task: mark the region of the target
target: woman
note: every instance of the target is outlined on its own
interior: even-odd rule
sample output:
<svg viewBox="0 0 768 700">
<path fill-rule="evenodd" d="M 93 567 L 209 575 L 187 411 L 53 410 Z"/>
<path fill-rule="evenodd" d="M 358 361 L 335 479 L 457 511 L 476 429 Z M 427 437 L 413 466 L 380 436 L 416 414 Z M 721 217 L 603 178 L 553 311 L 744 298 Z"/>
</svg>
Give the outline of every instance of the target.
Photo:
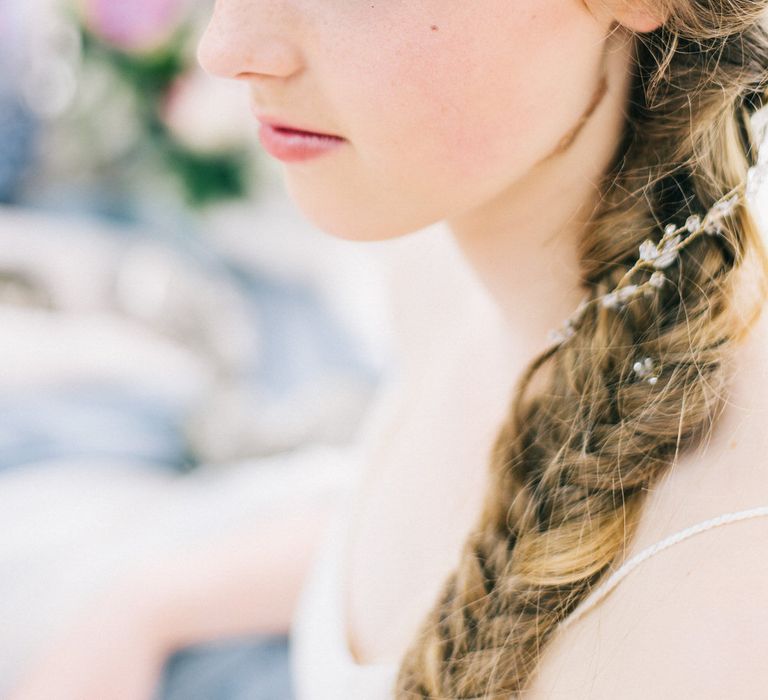
<svg viewBox="0 0 768 700">
<path fill-rule="evenodd" d="M 768 331 L 762 311 L 768 265 L 744 182 L 759 145 L 749 123 L 768 87 L 766 0 L 482 0 L 478 2 L 348 2 L 220 0 L 199 51 L 207 71 L 248 84 L 265 148 L 283 162 L 287 188 L 307 217 L 329 234 L 356 241 L 396 238 L 444 219 L 463 257 L 487 292 L 490 306 L 470 317 L 458 306 L 448 326 L 405 360 L 390 416 L 370 435 L 367 468 L 348 510 L 327 536 L 294 619 L 296 680 L 300 698 L 507 698 L 524 690 L 525 698 L 754 698 L 764 693 L 768 574 L 768 467 L 765 463 Z"/>
<path fill-rule="evenodd" d="M 456 413 L 486 356 L 481 348 L 494 332 L 457 315 L 457 333 L 436 339 L 431 362 L 450 353 L 454 365 L 422 368 L 427 399 L 411 407 L 364 480 L 349 521 L 348 592 L 341 638 L 358 666 L 376 662 L 362 686 L 328 692 L 327 697 L 505 698 L 529 685 L 529 697 L 755 697 L 762 690 L 764 631 L 751 615 L 768 622 L 768 569 L 755 563 L 768 541 L 766 509 L 684 541 L 640 567 L 594 613 L 557 630 L 615 564 L 698 522 L 768 504 L 768 467 L 764 461 L 766 323 L 755 324 L 764 296 L 765 255 L 748 203 L 737 204 L 709 234 L 694 223 L 744 179 L 758 147 L 747 123 L 768 83 L 768 36 L 760 22 L 768 3 L 749 0 L 564 1 L 453 3 L 254 3 L 222 0 L 201 46 L 200 59 L 209 72 L 248 83 L 266 147 L 285 161 L 286 186 L 307 216 L 332 235 L 357 240 L 391 239 L 445 218 L 458 246 L 494 300 L 507 327 L 496 384 L 519 383 L 490 454 L 490 474 L 482 466 L 483 452 L 453 456 L 462 446 L 479 444 L 487 415 Z M 322 640 L 333 640 L 318 624 L 302 624 L 297 642 L 299 696 L 318 697 L 344 670 L 318 672 Z M 317 157 L 305 159 L 312 140 L 278 134 L 270 122 L 343 137 Z M 309 615 L 323 604 L 327 579 L 321 577 L 301 614 Z M 585 294 L 591 301 L 558 338 L 546 334 L 576 310 Z M 638 270 L 610 297 L 641 253 L 658 264 Z M 678 253 L 673 244 L 681 233 L 692 238 Z"/>
</svg>

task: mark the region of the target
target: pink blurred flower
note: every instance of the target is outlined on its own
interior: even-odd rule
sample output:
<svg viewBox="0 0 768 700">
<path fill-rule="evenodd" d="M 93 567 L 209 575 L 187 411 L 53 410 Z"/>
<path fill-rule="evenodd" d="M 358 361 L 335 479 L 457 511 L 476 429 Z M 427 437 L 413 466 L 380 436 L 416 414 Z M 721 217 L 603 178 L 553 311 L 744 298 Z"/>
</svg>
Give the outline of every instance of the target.
<svg viewBox="0 0 768 700">
<path fill-rule="evenodd" d="M 132 52 L 146 52 L 158 47 L 168 40 L 177 26 L 189 0 L 80 0 L 80 5 L 88 28 L 106 41 L 121 49 Z"/>
</svg>

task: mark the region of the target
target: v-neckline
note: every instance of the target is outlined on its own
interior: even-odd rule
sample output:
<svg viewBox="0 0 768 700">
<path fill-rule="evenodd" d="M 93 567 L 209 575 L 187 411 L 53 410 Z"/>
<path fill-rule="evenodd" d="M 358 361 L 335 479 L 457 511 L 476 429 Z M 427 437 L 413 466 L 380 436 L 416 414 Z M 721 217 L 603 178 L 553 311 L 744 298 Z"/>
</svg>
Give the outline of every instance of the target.
<svg viewBox="0 0 768 700">
<path fill-rule="evenodd" d="M 351 527 L 351 518 L 355 501 L 353 497 L 344 506 L 338 534 L 338 548 L 335 565 L 336 569 L 336 581 L 335 581 L 339 630 L 341 645 L 344 656 L 351 666 L 361 669 L 372 668 L 388 668 L 398 666 L 395 660 L 385 661 L 362 662 L 355 658 L 350 641 L 349 629 L 348 602 L 349 583 L 351 579 L 350 575 Z"/>
</svg>

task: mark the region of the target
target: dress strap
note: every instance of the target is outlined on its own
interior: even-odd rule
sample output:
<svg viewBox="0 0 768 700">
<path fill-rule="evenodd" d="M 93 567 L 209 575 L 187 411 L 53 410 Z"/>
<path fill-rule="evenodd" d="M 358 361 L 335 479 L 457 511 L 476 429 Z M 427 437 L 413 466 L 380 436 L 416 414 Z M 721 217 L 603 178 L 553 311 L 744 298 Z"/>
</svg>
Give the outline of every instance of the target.
<svg viewBox="0 0 768 700">
<path fill-rule="evenodd" d="M 679 542 L 703 531 L 731 522 L 762 516 L 768 516 L 768 505 L 765 505 L 721 515 L 693 525 L 666 537 L 660 541 L 644 549 L 626 561 L 600 585 L 560 624 L 559 628 L 563 629 L 591 609 L 599 602 L 627 575 L 644 561 L 659 552 Z"/>
</svg>

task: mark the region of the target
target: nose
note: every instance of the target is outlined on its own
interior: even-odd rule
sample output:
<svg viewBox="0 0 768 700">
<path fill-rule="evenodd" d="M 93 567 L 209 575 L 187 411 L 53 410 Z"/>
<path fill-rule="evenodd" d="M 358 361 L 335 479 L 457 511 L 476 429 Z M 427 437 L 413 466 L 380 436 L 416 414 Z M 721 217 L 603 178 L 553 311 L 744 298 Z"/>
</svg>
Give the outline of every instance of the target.
<svg viewBox="0 0 768 700">
<path fill-rule="evenodd" d="M 288 78 L 301 70 L 303 61 L 297 42 L 297 24 L 287 9 L 285 0 L 217 0 L 212 17 L 197 46 L 197 60 L 205 72 L 218 77 L 234 79 L 248 79 L 257 76 Z"/>
</svg>

